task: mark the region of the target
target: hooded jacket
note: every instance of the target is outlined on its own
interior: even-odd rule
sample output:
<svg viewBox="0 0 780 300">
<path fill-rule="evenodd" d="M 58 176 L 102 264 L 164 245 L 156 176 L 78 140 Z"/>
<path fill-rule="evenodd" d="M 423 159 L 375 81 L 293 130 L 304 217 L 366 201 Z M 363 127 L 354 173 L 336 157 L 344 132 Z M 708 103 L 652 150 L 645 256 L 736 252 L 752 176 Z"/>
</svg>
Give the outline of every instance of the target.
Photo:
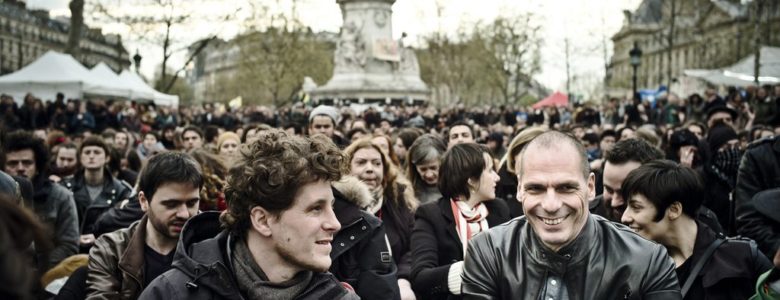
<svg viewBox="0 0 780 300">
<path fill-rule="evenodd" d="M 210 299 L 244 299 L 244 296 L 240 293 L 232 266 L 233 237 L 226 231 L 220 229 L 219 212 L 204 212 L 190 219 L 183 228 L 177 247 L 172 269 L 156 278 L 142 293 L 138 299 L 159 299 L 164 300 L 185 299 L 189 300 Z M 309 299 L 322 299 L 350 300 L 359 298 L 350 293 L 329 273 L 315 273 L 307 286 L 296 298 L 300 300 Z"/>
<path fill-rule="evenodd" d="M 351 285 L 362 299 L 400 299 L 400 293 L 397 281 L 396 266 L 391 256 L 384 227 L 381 220 L 363 210 L 373 202 L 372 196 L 367 186 L 358 179 L 351 176 L 345 176 L 339 181 L 332 183 L 335 200 L 334 209 L 337 218 L 341 224 L 341 229 L 335 236 L 332 242 L 331 258 L 333 262 L 329 271 L 333 273 L 336 278 Z"/>
</svg>

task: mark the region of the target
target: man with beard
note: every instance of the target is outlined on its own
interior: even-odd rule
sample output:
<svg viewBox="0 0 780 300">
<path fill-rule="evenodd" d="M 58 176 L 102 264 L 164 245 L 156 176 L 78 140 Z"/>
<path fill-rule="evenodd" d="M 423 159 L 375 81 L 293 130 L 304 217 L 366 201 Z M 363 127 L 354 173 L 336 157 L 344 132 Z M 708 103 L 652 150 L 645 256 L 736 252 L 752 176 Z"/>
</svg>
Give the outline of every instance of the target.
<svg viewBox="0 0 780 300">
<path fill-rule="evenodd" d="M 9 175 L 22 177 L 32 182 L 34 192 L 31 199 L 24 198 L 24 205 L 31 208 L 49 229 L 54 246 L 47 260 L 42 257 L 38 257 L 38 267 L 43 271 L 58 264 L 62 260 L 76 253 L 78 249 L 78 240 L 79 236 L 76 206 L 71 192 L 48 179 L 47 171 L 49 154 L 43 140 L 34 137 L 30 131 L 16 131 L 7 135 L 3 145 L 2 164 Z"/>
<path fill-rule="evenodd" d="M 73 192 L 78 214 L 81 238 L 80 245 L 85 251 L 95 242 L 95 237 L 93 226 L 100 216 L 110 208 L 129 198 L 133 193 L 133 189 L 128 184 L 113 177 L 107 166 L 110 161 L 110 149 L 101 136 L 90 136 L 82 143 L 78 153 L 80 157 L 79 161 L 83 168 L 71 178 L 64 180 L 61 184 Z"/>
<path fill-rule="evenodd" d="M 523 149 L 515 163 L 518 181 L 517 198 L 522 204 L 524 215 L 475 236 L 469 242 L 465 257 L 462 279 L 462 293 L 465 299 L 682 299 L 673 263 L 669 258 L 666 249 L 635 234 L 627 227 L 590 214 L 587 201 L 595 195 L 595 175 L 590 172 L 584 147 L 572 136 L 551 130 L 536 137 Z"/>
<path fill-rule="evenodd" d="M 203 177 L 200 165 L 187 154 L 176 152 L 168 152 L 152 157 L 141 173 L 138 185 L 138 199 L 145 214 L 141 219 L 127 228 L 105 234 L 98 238 L 89 255 L 87 286 L 88 299 L 124 298 L 129 299 L 136 299 L 147 285 L 157 277 L 171 268 L 178 238 L 186 221 L 198 213 L 200 190 L 203 184 Z"/>
<path fill-rule="evenodd" d="M 60 182 L 63 180 L 72 178 L 78 168 L 77 147 L 75 144 L 69 142 L 57 146 L 56 149 L 55 156 L 54 167 L 49 178 L 55 182 Z"/>
<path fill-rule="evenodd" d="M 626 207 L 626 203 L 621 194 L 621 185 L 626 176 L 633 170 L 650 161 L 663 158 L 663 152 L 640 139 L 633 138 L 622 140 L 615 144 L 611 151 L 607 152 L 603 169 L 603 194 L 590 202 L 590 211 L 599 214 L 608 219 L 615 222 L 620 222 L 620 219 Z"/>
<path fill-rule="evenodd" d="M 330 183 L 339 179 L 346 170 L 346 157 L 330 140 L 321 135 L 308 138 L 289 135 L 283 131 L 275 129 L 261 133 L 257 140 L 244 149 L 229 174 L 228 185 L 225 191 L 228 208 L 225 212 L 207 212 L 199 215 L 188 222 L 179 241 L 174 268 L 154 280 L 141 295 L 139 299 L 358 299 L 356 295 L 350 292 L 327 271 L 331 265 L 331 247 L 341 247 L 335 244 L 331 246 L 334 236 L 341 226 L 334 212 L 334 197 Z"/>
</svg>

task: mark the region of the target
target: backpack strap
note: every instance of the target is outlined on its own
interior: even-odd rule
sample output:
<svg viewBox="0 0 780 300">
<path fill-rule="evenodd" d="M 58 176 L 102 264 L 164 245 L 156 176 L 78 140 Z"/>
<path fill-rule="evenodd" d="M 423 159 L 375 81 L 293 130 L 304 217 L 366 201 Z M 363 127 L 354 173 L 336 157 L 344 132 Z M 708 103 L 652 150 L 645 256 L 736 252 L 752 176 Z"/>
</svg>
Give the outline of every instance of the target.
<svg viewBox="0 0 780 300">
<path fill-rule="evenodd" d="M 683 299 L 689 291 L 698 274 L 717 248 L 726 241 L 726 239 L 720 238 L 716 238 L 708 247 L 700 258 L 696 262 L 691 272 L 687 277 L 685 282 L 681 290 L 682 295 Z"/>
</svg>

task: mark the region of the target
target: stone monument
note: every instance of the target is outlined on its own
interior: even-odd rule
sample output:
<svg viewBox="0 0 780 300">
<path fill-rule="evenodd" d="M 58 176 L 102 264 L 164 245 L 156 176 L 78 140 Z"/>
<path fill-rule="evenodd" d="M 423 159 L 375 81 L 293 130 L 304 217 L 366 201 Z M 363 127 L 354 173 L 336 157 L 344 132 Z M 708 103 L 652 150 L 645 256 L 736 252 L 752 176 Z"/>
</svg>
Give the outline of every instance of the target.
<svg viewBox="0 0 780 300">
<path fill-rule="evenodd" d="M 401 40 L 393 40 L 392 35 L 392 6 L 395 0 L 337 0 L 342 12 L 343 22 L 334 57 L 334 74 L 326 84 L 313 90 L 310 94 L 314 100 L 325 103 L 396 104 L 403 103 L 407 104 L 427 102 L 430 92 L 426 84 L 421 80 L 418 62 L 413 49 L 404 46 Z"/>
</svg>

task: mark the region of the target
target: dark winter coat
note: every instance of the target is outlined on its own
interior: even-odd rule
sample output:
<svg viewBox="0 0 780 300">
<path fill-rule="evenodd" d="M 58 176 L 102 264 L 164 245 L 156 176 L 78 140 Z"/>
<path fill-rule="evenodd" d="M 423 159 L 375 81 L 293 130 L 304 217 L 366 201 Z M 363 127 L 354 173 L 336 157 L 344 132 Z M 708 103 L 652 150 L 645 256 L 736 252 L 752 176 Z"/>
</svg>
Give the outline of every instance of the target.
<svg viewBox="0 0 780 300">
<path fill-rule="evenodd" d="M 690 291 L 686 296 L 685 300 L 704 299 L 712 300 L 723 299 L 746 299 L 754 294 L 754 287 L 760 275 L 773 267 L 769 260 L 757 250 L 756 244 L 752 240 L 740 239 L 730 239 L 718 247 L 701 270 L 695 280 Z M 697 220 L 698 229 L 693 252 L 684 265 L 688 264 L 689 271 L 698 260 L 718 235 L 711 229 Z M 678 279 L 682 287 L 687 278 L 681 278 L 678 273 Z"/>
<path fill-rule="evenodd" d="M 463 260 L 463 247 L 457 232 L 455 220 L 449 199 L 441 198 L 438 201 L 426 204 L 419 207 L 416 212 L 415 226 L 412 236 L 412 255 L 413 259 L 411 281 L 416 293 L 424 299 L 461 299 L 461 297 L 451 294 L 448 289 L 448 277 L 450 266 L 455 263 Z M 486 219 L 490 228 L 497 226 L 509 220 L 509 211 L 505 202 L 499 199 L 484 202 L 488 212 Z"/>
<path fill-rule="evenodd" d="M 780 226 L 768 216 L 757 210 L 753 203 L 753 196 L 759 192 L 770 189 L 780 187 L 780 137 L 774 137 L 758 141 L 751 144 L 743 157 L 739 170 L 734 196 L 736 207 L 736 223 L 738 233 L 757 242 L 760 250 L 769 257 L 773 257 L 780 246 Z"/>
<path fill-rule="evenodd" d="M 234 240 L 230 234 L 220 228 L 219 212 L 206 212 L 193 217 L 185 224 L 178 243 L 172 269 L 156 278 L 142 293 L 138 299 L 182 300 L 219 299 L 244 299 L 239 290 L 232 266 L 232 253 Z M 348 292 L 331 273 L 315 273 L 308 285 L 296 299 L 319 299 L 358 299 L 355 295 Z"/>
<path fill-rule="evenodd" d="M 84 172 L 77 172 L 74 177 L 63 180 L 61 184 L 70 190 L 73 194 L 77 209 L 78 217 L 80 221 L 79 225 L 81 234 L 85 234 L 94 233 L 94 225 L 101 216 L 112 207 L 119 204 L 122 201 L 130 198 L 134 192 L 133 188 L 128 184 L 115 178 L 106 170 L 103 178 L 105 178 L 102 191 L 94 200 L 91 201 L 84 177 Z"/>
<path fill-rule="evenodd" d="M 362 299 L 400 299 L 400 293 L 396 273 L 397 267 L 393 261 L 388 247 L 385 230 L 381 220 L 362 209 L 372 203 L 372 197 L 367 186 L 356 178 L 348 176 L 339 181 L 333 183 L 333 193 L 335 198 L 334 211 L 341 225 L 341 229 L 335 236 L 332 242 L 332 264 L 329 270 L 338 280 L 350 284 Z"/>
</svg>

